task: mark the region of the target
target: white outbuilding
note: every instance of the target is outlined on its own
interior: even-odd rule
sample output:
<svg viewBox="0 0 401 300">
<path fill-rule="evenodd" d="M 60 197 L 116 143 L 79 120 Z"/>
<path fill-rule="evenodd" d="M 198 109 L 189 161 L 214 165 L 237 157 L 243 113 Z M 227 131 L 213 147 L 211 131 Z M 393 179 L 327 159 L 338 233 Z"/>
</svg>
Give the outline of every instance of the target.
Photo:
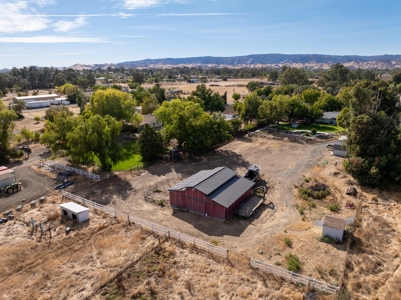
<svg viewBox="0 0 401 300">
<path fill-rule="evenodd" d="M 327 236 L 331 238 L 336 239 L 341 243 L 343 239 L 345 229 L 346 225 L 346 219 L 332 215 L 326 215 L 325 218 L 323 225 L 323 236 Z"/>
<path fill-rule="evenodd" d="M 333 154 L 334 156 L 345 157 L 347 156 L 347 151 L 346 146 L 347 140 L 347 136 L 341 136 L 335 143 L 333 149 Z"/>
<path fill-rule="evenodd" d="M 66 203 L 60 204 L 61 212 L 63 216 L 67 216 L 69 218 L 77 221 L 78 222 L 83 222 L 89 219 L 89 209 L 76 203 L 73 202 L 70 202 Z"/>
</svg>

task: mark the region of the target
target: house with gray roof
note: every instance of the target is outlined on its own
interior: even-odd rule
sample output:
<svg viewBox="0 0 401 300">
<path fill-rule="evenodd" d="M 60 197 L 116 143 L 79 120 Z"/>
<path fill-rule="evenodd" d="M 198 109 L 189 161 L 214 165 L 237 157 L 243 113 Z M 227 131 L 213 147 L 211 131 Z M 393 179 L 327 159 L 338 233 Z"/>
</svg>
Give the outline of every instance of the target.
<svg viewBox="0 0 401 300">
<path fill-rule="evenodd" d="M 321 123 L 335 125 L 337 124 L 337 118 L 340 113 L 341 112 L 325 112 L 323 116 L 319 119 L 315 120 L 316 123 Z"/>
<path fill-rule="evenodd" d="M 252 189 L 254 182 L 241 177 L 234 171 L 226 167 L 219 167 L 212 170 L 204 170 L 197 173 L 174 186 L 169 188 L 170 198 L 170 205 L 174 208 L 178 208 L 190 211 L 199 214 L 212 217 L 221 220 L 225 220 L 241 206 L 252 194 Z"/>
</svg>

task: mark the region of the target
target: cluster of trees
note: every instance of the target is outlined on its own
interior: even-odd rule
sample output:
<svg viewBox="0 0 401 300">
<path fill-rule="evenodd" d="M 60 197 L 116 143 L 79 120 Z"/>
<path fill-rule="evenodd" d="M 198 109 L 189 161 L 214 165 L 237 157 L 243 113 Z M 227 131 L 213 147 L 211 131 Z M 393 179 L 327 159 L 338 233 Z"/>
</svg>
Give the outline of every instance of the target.
<svg viewBox="0 0 401 300">
<path fill-rule="evenodd" d="M 0 162 L 3 163 L 8 162 L 9 158 L 16 158 L 22 156 L 23 154 L 22 152 L 10 147 L 10 142 L 13 132 L 15 125 L 15 121 L 18 117 L 15 111 L 7 109 L 1 101 L 0 103 Z"/>
<path fill-rule="evenodd" d="M 401 110 L 399 98 L 392 88 L 386 83 L 382 81 L 365 81 L 357 84 L 350 91 L 350 98 L 349 105 L 341 111 L 338 121 L 340 125 L 348 130 L 347 151 L 350 157 L 344 161 L 344 167 L 353 177 L 359 180 L 361 184 L 384 187 L 390 184 L 401 184 L 401 133 L 400 126 Z"/>
<path fill-rule="evenodd" d="M 260 123 L 265 124 L 280 122 L 291 122 L 301 120 L 307 122 L 311 122 L 322 117 L 324 112 L 331 111 L 340 111 L 347 103 L 347 99 L 343 99 L 342 95 L 337 96 L 333 96 L 312 86 L 303 86 L 301 89 L 295 85 L 285 85 L 275 89 L 270 86 L 255 89 L 245 97 L 243 102 L 235 101 L 233 108 L 237 111 L 241 119 L 246 123 L 256 120 Z"/>
<path fill-rule="evenodd" d="M 97 157 L 103 170 L 111 170 L 113 164 L 116 164 L 124 158 L 124 150 L 118 139 L 122 130 L 123 123 L 131 123 L 134 127 L 138 126 L 141 121 L 141 116 L 136 113 L 136 101 L 131 94 L 110 88 L 105 90 L 100 89 L 94 92 L 90 100 L 90 105 L 86 105 L 82 114 L 77 117 L 73 117 L 73 113 L 66 107 L 61 106 L 49 108 L 46 112 L 46 121 L 45 132 L 41 138 L 41 143 L 49 145 L 53 151 L 61 150 L 66 150 L 69 155 L 72 162 L 79 164 L 89 164 L 94 162 Z"/>
</svg>

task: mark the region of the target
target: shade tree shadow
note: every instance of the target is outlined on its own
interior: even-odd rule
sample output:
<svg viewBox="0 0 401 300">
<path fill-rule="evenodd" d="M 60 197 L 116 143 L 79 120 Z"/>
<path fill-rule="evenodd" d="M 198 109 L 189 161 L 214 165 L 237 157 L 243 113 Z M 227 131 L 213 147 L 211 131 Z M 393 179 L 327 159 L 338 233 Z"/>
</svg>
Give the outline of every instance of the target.
<svg viewBox="0 0 401 300">
<path fill-rule="evenodd" d="M 129 181 L 125 180 L 118 176 L 113 176 L 113 177 L 97 182 L 96 183 L 78 190 L 72 191 L 79 196 L 90 200 L 103 205 L 107 205 L 110 204 L 115 196 L 123 200 L 127 200 L 131 195 L 134 189 Z"/>
</svg>

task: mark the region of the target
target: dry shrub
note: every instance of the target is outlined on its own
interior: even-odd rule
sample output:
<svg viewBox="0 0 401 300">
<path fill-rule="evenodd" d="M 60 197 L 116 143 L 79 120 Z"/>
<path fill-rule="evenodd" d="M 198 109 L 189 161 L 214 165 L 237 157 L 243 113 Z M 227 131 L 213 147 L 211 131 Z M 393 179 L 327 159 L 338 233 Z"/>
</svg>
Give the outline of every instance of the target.
<svg viewBox="0 0 401 300">
<path fill-rule="evenodd" d="M 111 235 L 113 236 L 103 237 L 99 239 L 95 242 L 95 248 L 98 249 L 107 249 L 112 248 L 116 245 L 120 244 L 121 243 L 121 239 L 120 237 L 116 235 Z"/>
<path fill-rule="evenodd" d="M 237 294 L 242 298 L 248 298 L 251 294 L 252 296 L 252 289 L 248 287 L 241 287 L 237 289 Z"/>
<path fill-rule="evenodd" d="M 166 252 L 170 258 L 171 257 L 172 257 L 176 255 L 176 247 L 173 245 L 169 246 L 166 248 Z"/>
<path fill-rule="evenodd" d="M 54 212 L 50 212 L 47 214 L 47 218 L 46 222 L 50 222 L 55 221 L 60 219 L 61 215 L 59 211 L 52 211 Z"/>
<path fill-rule="evenodd" d="M 208 297 L 206 298 L 211 299 L 219 299 L 219 293 L 217 289 L 213 289 L 208 292 Z"/>
</svg>

